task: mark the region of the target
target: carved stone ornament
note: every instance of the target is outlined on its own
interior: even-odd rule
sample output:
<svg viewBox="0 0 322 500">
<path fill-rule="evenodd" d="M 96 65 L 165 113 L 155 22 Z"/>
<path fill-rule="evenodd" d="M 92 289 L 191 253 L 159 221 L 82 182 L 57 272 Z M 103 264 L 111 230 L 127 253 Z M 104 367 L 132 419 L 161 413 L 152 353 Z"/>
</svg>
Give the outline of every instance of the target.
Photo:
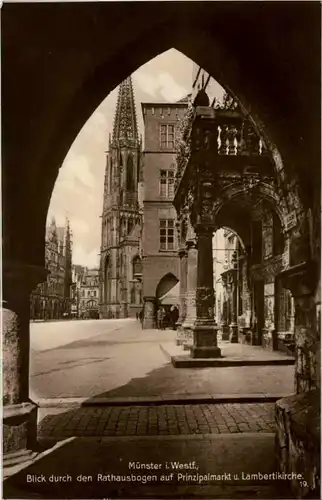
<svg viewBox="0 0 322 500">
<path fill-rule="evenodd" d="M 205 318 L 209 318 L 209 309 L 213 311 L 214 305 L 214 291 L 212 288 L 204 287 L 198 287 L 196 291 L 196 301 L 198 312 L 198 317 Z"/>
<path fill-rule="evenodd" d="M 247 191 L 252 189 L 259 185 L 260 181 L 260 179 L 259 175 L 256 175 L 251 174 L 247 175 L 243 175 L 242 179 L 242 183 L 245 190 Z"/>
<path fill-rule="evenodd" d="M 282 256 L 278 256 L 278 257 L 271 260 L 263 264 L 252 266 L 251 270 L 251 274 L 254 280 L 260 280 L 270 278 L 273 276 L 275 276 L 281 272 L 283 268 L 283 261 Z"/>
</svg>

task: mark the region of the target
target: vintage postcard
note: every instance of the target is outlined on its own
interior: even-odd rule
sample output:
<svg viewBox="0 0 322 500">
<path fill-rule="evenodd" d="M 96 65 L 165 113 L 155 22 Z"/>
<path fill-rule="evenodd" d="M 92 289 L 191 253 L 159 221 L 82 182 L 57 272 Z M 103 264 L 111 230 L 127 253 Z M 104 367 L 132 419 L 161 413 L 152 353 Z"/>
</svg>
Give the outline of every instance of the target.
<svg viewBox="0 0 322 500">
<path fill-rule="evenodd" d="M 320 2 L 187 2 L 17 2 L 3 1 L 1 10 L 2 254 L 2 332 L 3 420 L 2 499 L 241 499 L 320 498 L 320 171 L 321 11 Z"/>
</svg>

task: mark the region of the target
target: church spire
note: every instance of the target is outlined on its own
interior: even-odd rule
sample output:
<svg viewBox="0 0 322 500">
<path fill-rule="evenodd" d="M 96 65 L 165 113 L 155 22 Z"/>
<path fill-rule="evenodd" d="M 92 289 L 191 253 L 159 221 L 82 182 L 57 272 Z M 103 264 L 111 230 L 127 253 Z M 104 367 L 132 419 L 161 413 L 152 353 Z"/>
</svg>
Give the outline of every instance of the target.
<svg viewBox="0 0 322 500">
<path fill-rule="evenodd" d="M 114 145 L 135 146 L 138 144 L 138 132 L 133 89 L 131 75 L 120 84 L 118 92 L 118 96 L 114 121 L 112 142 Z"/>
</svg>

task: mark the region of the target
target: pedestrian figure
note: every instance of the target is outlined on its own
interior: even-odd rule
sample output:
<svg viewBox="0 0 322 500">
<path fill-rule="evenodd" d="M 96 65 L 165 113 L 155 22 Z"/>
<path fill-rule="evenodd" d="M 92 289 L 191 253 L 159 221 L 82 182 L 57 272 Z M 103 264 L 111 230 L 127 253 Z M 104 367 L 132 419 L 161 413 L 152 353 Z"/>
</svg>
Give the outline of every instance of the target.
<svg viewBox="0 0 322 500">
<path fill-rule="evenodd" d="M 163 312 L 163 309 L 160 307 L 157 311 L 157 327 L 158 329 L 162 329 Z"/>
<path fill-rule="evenodd" d="M 163 311 L 162 320 L 162 330 L 165 330 L 168 324 L 169 320 L 169 312 L 164 308 L 161 310 Z"/>
<path fill-rule="evenodd" d="M 176 305 L 172 310 L 171 313 L 171 324 L 173 329 L 176 330 L 177 327 L 176 324 L 178 320 L 179 316 L 179 311 Z"/>
<path fill-rule="evenodd" d="M 141 323 L 142 329 L 143 327 L 143 325 L 144 313 L 142 308 L 139 314 L 139 319 Z"/>
</svg>

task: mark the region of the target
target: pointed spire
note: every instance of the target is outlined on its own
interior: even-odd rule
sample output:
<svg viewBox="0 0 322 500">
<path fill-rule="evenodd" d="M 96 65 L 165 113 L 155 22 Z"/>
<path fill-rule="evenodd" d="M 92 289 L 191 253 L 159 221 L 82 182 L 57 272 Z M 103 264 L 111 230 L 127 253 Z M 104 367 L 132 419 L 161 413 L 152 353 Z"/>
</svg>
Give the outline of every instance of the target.
<svg viewBox="0 0 322 500">
<path fill-rule="evenodd" d="M 72 242 L 71 235 L 72 237 L 69 219 L 66 215 L 65 236 L 65 265 L 64 288 L 64 297 L 69 299 L 70 295 L 70 287 L 72 283 Z"/>
<path fill-rule="evenodd" d="M 138 131 L 134 97 L 132 81 L 130 76 L 119 85 L 118 96 L 114 121 L 112 143 L 120 145 L 130 145 L 134 146 L 138 144 Z"/>
<path fill-rule="evenodd" d="M 71 250 L 71 232 L 69 219 L 66 215 L 65 230 L 65 244 L 66 252 Z"/>
<path fill-rule="evenodd" d="M 47 233 L 50 239 L 57 242 L 57 238 L 58 238 L 56 221 L 54 216 L 52 216 L 51 221 L 49 228 L 47 228 Z"/>
</svg>

